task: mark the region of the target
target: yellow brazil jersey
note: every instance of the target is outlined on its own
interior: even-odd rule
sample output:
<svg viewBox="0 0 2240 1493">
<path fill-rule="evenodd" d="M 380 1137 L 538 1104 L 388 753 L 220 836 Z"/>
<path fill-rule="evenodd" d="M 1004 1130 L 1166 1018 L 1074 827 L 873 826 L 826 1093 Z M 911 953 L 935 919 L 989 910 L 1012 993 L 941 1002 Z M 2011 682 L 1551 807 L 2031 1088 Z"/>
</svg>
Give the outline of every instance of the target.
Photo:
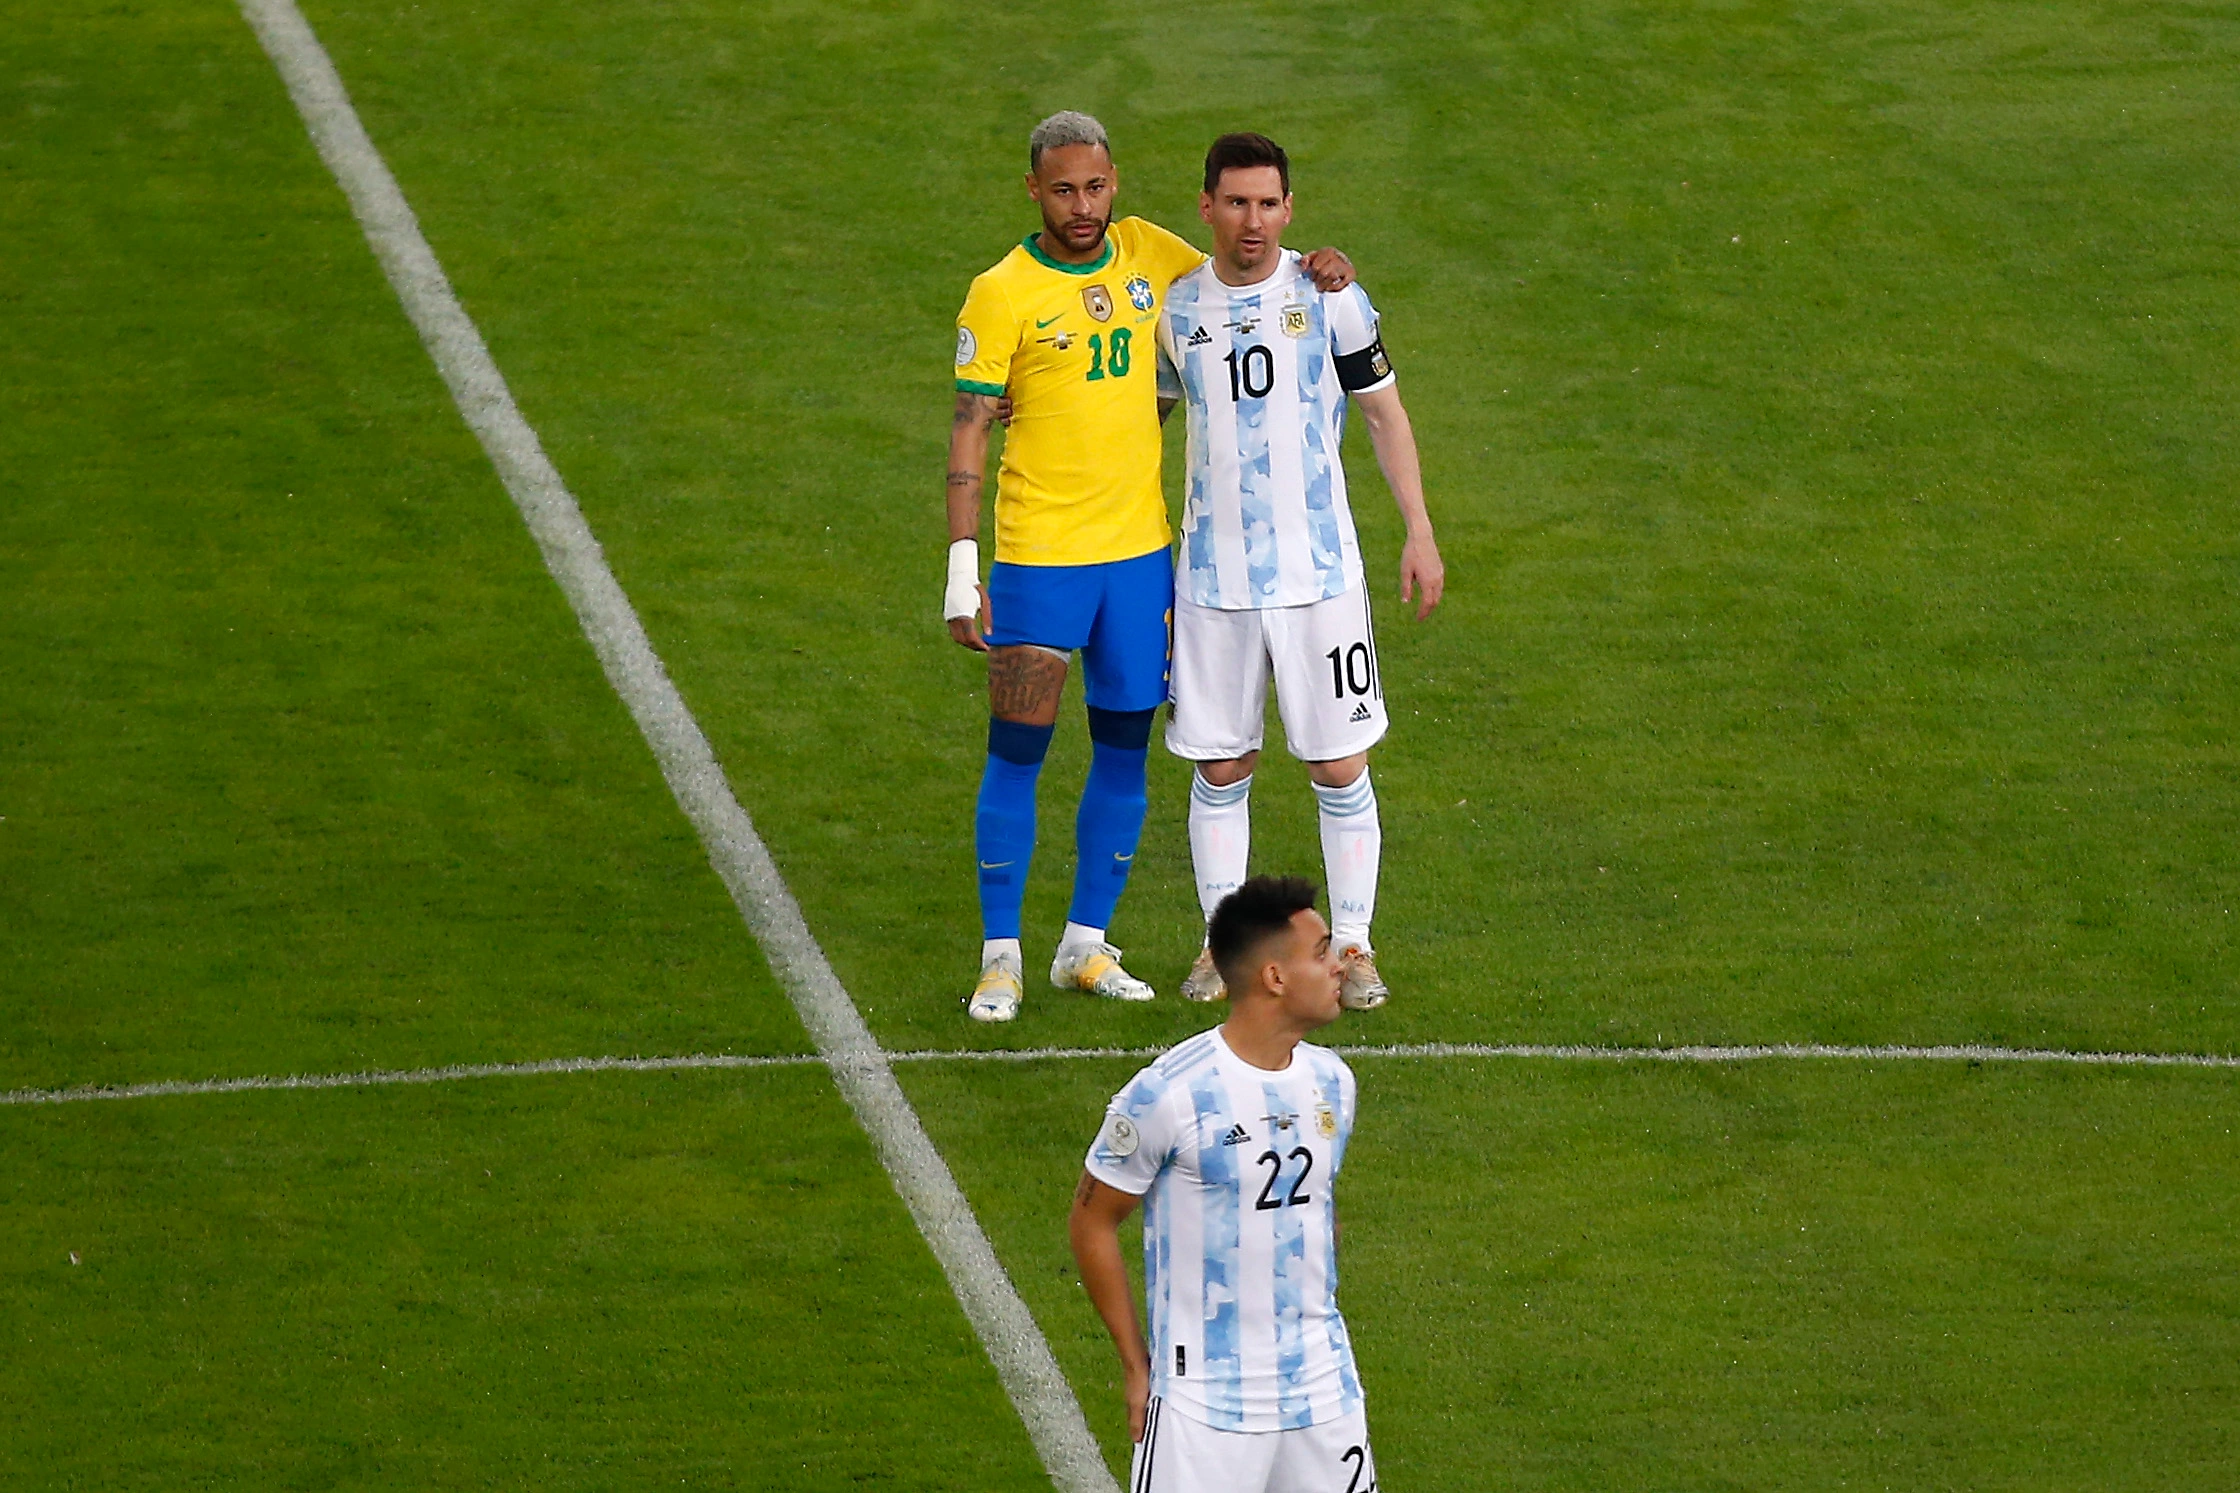
<svg viewBox="0 0 2240 1493">
<path fill-rule="evenodd" d="M 1031 237 L 974 280 L 957 324 L 957 389 L 993 396 L 1009 393 L 1014 409 L 1000 468 L 995 506 L 996 560 L 1020 565 L 1080 565 L 1135 558 L 1166 546 L 1169 534 L 1161 482 L 1161 444 L 1156 409 L 1156 325 L 1159 308 L 1172 281 L 1203 262 L 1205 256 L 1186 241 L 1138 217 L 1112 223 L 1101 258 L 1074 266 L 1045 256 Z"/>
</svg>

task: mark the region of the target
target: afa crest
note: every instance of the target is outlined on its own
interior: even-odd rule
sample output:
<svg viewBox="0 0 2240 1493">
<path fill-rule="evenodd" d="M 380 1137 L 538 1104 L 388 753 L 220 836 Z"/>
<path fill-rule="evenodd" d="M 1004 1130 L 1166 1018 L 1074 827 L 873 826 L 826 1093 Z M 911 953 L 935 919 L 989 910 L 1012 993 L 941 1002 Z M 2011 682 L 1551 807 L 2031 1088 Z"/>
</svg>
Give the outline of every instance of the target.
<svg viewBox="0 0 2240 1493">
<path fill-rule="evenodd" d="M 1114 307 L 1108 289 L 1101 283 L 1086 287 L 1081 292 L 1082 299 L 1089 315 L 1097 322 L 1110 321 Z"/>
<path fill-rule="evenodd" d="M 1316 1129 L 1319 1135 L 1326 1140 L 1334 1138 L 1337 1130 L 1337 1119 L 1333 1108 L 1326 1103 L 1318 1103 L 1315 1112 Z"/>
<path fill-rule="evenodd" d="M 1299 305 L 1285 305 L 1281 311 L 1281 329 L 1284 335 L 1295 339 L 1305 337 L 1310 329 L 1307 307 Z"/>
<path fill-rule="evenodd" d="M 1139 312 L 1149 312 L 1153 307 L 1155 298 L 1150 283 L 1142 276 L 1133 276 L 1126 282 L 1124 288 L 1132 306 Z"/>
</svg>

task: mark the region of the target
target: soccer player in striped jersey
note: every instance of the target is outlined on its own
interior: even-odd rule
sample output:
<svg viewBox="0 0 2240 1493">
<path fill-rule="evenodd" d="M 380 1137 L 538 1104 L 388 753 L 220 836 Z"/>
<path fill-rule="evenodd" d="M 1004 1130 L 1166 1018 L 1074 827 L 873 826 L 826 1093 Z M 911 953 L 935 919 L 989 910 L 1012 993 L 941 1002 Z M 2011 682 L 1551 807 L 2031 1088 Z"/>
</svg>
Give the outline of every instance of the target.
<svg viewBox="0 0 2240 1493">
<path fill-rule="evenodd" d="M 1168 626 L 1174 575 L 1160 474 L 1161 435 L 1152 339 L 1159 304 L 1171 282 L 1204 260 L 1190 243 L 1138 217 L 1111 221 L 1117 183 L 1104 130 L 1092 117 L 1069 111 L 1048 117 L 1031 133 L 1028 192 L 1041 209 L 1042 226 L 975 280 L 956 324 L 956 401 L 946 482 L 950 553 L 944 615 L 955 642 L 990 654 L 988 751 L 977 805 L 976 839 L 983 932 L 980 979 L 965 1004 L 975 1020 L 1011 1021 L 1024 995 L 1019 913 L 1035 835 L 1036 789 L 1072 653 L 1081 653 L 1092 758 L 1076 821 L 1077 862 L 1073 901 L 1051 970 L 1052 984 L 1121 1000 L 1150 1000 L 1152 987 L 1125 971 L 1105 934 L 1131 867 L 1146 810 L 1146 755 L 1152 716 L 1167 694 Z M 1006 395 L 1013 410 L 997 484 L 994 565 L 981 587 L 978 544 L 989 430 Z M 1308 259 L 1333 289 L 1353 278 L 1342 253 L 1322 249 Z"/>
<path fill-rule="evenodd" d="M 1221 136 L 1207 154 L 1200 212 L 1214 232 L 1214 257 L 1172 285 L 1158 324 L 1162 397 L 1187 400 L 1189 458 L 1175 609 L 1168 750 L 1195 763 L 1188 826 L 1202 910 L 1207 914 L 1247 874 L 1250 787 L 1263 738 L 1266 686 L 1272 669 L 1289 750 L 1306 764 L 1317 797 L 1335 943 L 1344 967 L 1343 998 L 1348 1009 L 1370 1009 L 1387 999 L 1370 939 L 1381 855 L 1381 826 L 1366 755 L 1388 726 L 1362 564 L 1340 454 L 1348 397 L 1359 409 L 1407 530 L 1399 565 L 1402 602 L 1420 599 L 1420 621 L 1442 598 L 1445 574 L 1425 504 L 1416 447 L 1370 301 L 1358 285 L 1324 294 L 1280 243 L 1293 211 L 1286 154 L 1257 133 Z M 1209 945 L 1182 986 L 1187 999 L 1220 999 L 1224 985 Z"/>
<path fill-rule="evenodd" d="M 1338 1308 L 1338 1225 L 1333 1192 L 1356 1116 L 1356 1081 L 1343 1059 L 1303 1038 L 1338 1018 L 1340 969 L 1310 881 L 1261 877 L 1241 884 L 1213 913 L 1209 941 L 1232 994 L 1224 1025 L 1179 1044 L 1138 1073 L 1113 1099 L 1089 1153 L 1068 1223 L 1083 1284 L 1121 1353 L 1134 1453 L 1130 1493 L 1363 1493 L 1377 1485 L 1362 1391 L 1345 1321 Z M 1117 1232 L 1141 1201 L 1149 1336 L 1135 1311 Z"/>
</svg>

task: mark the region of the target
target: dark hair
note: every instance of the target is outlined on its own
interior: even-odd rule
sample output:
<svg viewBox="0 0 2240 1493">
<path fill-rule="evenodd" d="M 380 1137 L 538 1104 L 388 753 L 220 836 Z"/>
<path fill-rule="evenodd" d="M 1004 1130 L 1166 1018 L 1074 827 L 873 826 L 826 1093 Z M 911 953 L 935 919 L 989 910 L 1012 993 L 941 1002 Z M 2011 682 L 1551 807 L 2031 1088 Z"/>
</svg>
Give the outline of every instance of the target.
<svg viewBox="0 0 2240 1493">
<path fill-rule="evenodd" d="M 1208 925 L 1208 945 L 1215 964 L 1233 997 L 1249 987 L 1256 955 L 1269 940 L 1289 930 L 1293 916 L 1314 906 L 1319 889 L 1313 881 L 1298 877 L 1259 876 L 1246 881 L 1219 902 Z"/>
<path fill-rule="evenodd" d="M 1209 193 L 1216 191 L 1222 173 L 1227 170 L 1271 166 L 1278 170 L 1285 196 L 1290 194 L 1288 159 L 1284 150 L 1267 137 L 1257 133 L 1243 132 L 1222 135 L 1213 143 L 1205 159 L 1204 190 Z"/>
</svg>

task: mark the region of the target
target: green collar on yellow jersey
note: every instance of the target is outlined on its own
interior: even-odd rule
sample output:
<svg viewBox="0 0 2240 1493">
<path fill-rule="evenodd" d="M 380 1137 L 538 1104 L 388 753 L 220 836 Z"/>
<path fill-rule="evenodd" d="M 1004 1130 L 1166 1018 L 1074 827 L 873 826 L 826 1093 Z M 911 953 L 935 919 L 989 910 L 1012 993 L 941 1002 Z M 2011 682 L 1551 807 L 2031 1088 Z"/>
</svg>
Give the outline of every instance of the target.
<svg viewBox="0 0 2240 1493">
<path fill-rule="evenodd" d="M 1104 253 L 1094 262 L 1083 264 L 1070 264 L 1053 258 L 1040 248 L 1036 241 L 1037 234 L 1029 234 L 1021 244 L 1035 260 L 1046 267 L 1071 275 L 1088 275 L 1102 270 L 1110 264 L 1116 253 L 1108 228 L 1104 246 Z"/>
</svg>

